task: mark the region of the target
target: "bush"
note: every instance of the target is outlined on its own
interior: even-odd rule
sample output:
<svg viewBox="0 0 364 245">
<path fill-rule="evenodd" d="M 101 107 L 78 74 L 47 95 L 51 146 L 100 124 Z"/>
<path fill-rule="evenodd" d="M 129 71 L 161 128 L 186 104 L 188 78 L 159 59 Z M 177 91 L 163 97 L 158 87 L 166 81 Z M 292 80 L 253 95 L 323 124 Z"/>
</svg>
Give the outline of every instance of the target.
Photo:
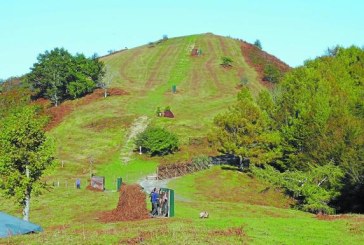
<svg viewBox="0 0 364 245">
<path fill-rule="evenodd" d="M 262 49 L 262 47 L 261 43 L 259 39 L 257 39 L 254 43 L 254 44 L 257 48 Z"/>
<path fill-rule="evenodd" d="M 284 188 L 289 195 L 293 197 L 298 201 L 297 208 L 306 211 L 314 213 L 320 213 L 333 214 L 336 210 L 329 204 L 340 194 L 340 190 L 342 186 L 341 181 L 344 174 L 339 167 L 330 163 L 323 166 L 318 166 L 310 165 L 310 169 L 306 172 L 298 171 L 287 171 L 282 173 L 276 170 L 272 167 L 268 165 L 265 165 L 264 169 L 252 166 L 251 170 L 255 176 L 268 181 L 274 185 Z"/>
<path fill-rule="evenodd" d="M 264 68 L 264 75 L 263 80 L 268 81 L 273 83 L 277 83 L 281 79 L 282 75 L 281 71 L 274 65 L 272 64 L 267 64 Z"/>
<path fill-rule="evenodd" d="M 143 151 L 153 156 L 158 155 L 160 156 L 170 154 L 178 150 L 179 144 L 178 138 L 175 134 L 168 131 L 162 128 L 156 127 L 148 127 L 145 131 L 137 135 L 135 143 L 137 147 L 141 146 Z"/>
<path fill-rule="evenodd" d="M 221 57 L 221 63 L 222 61 L 221 65 L 225 67 L 230 67 L 232 62 L 234 61 L 229 57 Z"/>
</svg>

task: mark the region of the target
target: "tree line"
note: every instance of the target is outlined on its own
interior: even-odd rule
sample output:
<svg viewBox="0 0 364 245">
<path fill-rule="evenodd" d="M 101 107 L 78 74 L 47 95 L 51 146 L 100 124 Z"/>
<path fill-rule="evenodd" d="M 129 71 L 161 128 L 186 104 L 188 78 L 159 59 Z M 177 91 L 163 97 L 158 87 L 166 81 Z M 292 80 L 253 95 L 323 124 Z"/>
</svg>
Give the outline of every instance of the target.
<svg viewBox="0 0 364 245">
<path fill-rule="evenodd" d="M 235 154 L 243 160 L 250 162 L 250 171 L 256 175 L 284 188 L 287 192 L 297 199 L 297 206 L 305 211 L 331 213 L 339 211 L 364 212 L 364 69 L 364 50 L 354 46 L 349 48 L 336 47 L 334 52 L 330 52 L 326 55 L 307 62 L 302 66 L 291 70 L 282 78 L 275 90 L 270 93 L 266 91 L 261 92 L 257 98 L 253 98 L 249 90 L 245 88 L 238 94 L 237 102 L 225 112 L 215 117 L 214 122 L 215 127 L 214 132 L 210 137 L 221 152 Z"/>
<path fill-rule="evenodd" d="M 13 198 L 23 209 L 23 216 L 25 220 L 29 220 L 31 196 L 40 194 L 47 186 L 41 178 L 45 172 L 55 161 L 54 155 L 55 149 L 53 140 L 45 134 L 44 129 L 49 119 L 43 112 L 41 107 L 35 105 L 30 102 L 38 98 L 45 98 L 51 100 L 55 106 L 67 99 L 73 99 L 81 97 L 99 87 L 105 89 L 105 95 L 108 81 L 102 81 L 105 70 L 104 64 L 95 57 L 87 58 L 82 54 L 71 55 L 68 51 L 62 48 L 57 48 L 38 55 L 38 62 L 33 65 L 30 73 L 21 78 L 12 78 L 1 82 L 0 87 L 0 194 Z"/>
</svg>

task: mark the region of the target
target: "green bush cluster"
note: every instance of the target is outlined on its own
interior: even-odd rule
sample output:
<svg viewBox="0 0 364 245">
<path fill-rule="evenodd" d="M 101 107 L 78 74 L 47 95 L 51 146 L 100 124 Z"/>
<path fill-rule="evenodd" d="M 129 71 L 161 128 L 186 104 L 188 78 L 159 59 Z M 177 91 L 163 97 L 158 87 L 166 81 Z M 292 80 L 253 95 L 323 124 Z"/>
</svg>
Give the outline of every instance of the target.
<svg viewBox="0 0 364 245">
<path fill-rule="evenodd" d="M 211 138 L 222 153 L 229 153 L 237 156 L 241 159 L 247 158 L 253 166 L 263 167 L 264 171 L 268 171 L 266 166 L 272 166 L 282 173 L 281 177 L 271 181 L 287 189 L 288 192 L 298 199 L 299 208 L 313 212 L 323 211 L 331 214 L 335 209 L 341 211 L 364 212 L 364 193 L 363 189 L 364 183 L 364 85 L 363 81 L 364 69 L 364 50 L 355 46 L 348 48 L 337 48 L 334 55 L 320 57 L 311 61 L 307 61 L 305 65 L 291 70 L 281 78 L 277 68 L 268 65 L 266 71 L 268 80 L 272 82 L 280 80 L 275 91 L 274 96 L 266 91 L 259 94 L 258 98 L 254 99 L 246 87 L 239 93 L 237 102 L 226 112 L 215 117 L 214 122 L 216 127 Z M 265 177 L 270 181 L 274 175 L 271 170 Z"/>
<path fill-rule="evenodd" d="M 174 133 L 168 131 L 163 128 L 157 127 L 148 127 L 145 131 L 137 135 L 135 142 L 135 146 L 139 147 L 141 146 L 143 151 L 153 156 L 159 155 L 160 156 L 170 154 L 178 150 L 179 145 L 179 141 L 177 137 Z"/>
</svg>

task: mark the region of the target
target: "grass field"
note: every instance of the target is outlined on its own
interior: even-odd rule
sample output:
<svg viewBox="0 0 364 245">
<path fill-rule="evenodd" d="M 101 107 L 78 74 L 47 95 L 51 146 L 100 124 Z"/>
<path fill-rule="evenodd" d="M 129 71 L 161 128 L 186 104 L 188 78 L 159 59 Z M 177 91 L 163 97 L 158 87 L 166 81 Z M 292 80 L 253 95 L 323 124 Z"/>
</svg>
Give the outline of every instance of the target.
<svg viewBox="0 0 364 245">
<path fill-rule="evenodd" d="M 91 103 L 77 106 L 63 122 L 48 133 L 55 140 L 57 147 L 57 164 L 45 177 L 48 183 L 54 183 L 58 186 L 32 199 L 30 217 L 32 222 L 39 224 L 45 229 L 43 233 L 0 240 L 0 243 L 21 244 L 133 244 L 140 242 L 147 244 L 329 244 L 360 244 L 364 239 L 364 217 L 359 215 L 349 215 L 331 220 L 319 220 L 314 215 L 290 209 L 291 200 L 278 190 L 245 174 L 228 167 L 217 167 L 175 179 L 168 184 L 176 192 L 176 217 L 169 219 L 151 219 L 133 222 L 102 223 L 98 218 L 101 212 L 115 208 L 119 197 L 116 189 L 116 178 L 122 177 L 124 182 L 135 183 L 138 179 L 155 171 L 159 162 L 178 161 L 206 151 L 206 146 L 188 146 L 189 138 L 204 137 L 210 131 L 214 116 L 223 111 L 234 101 L 238 91 L 237 86 L 243 74 L 249 78 L 248 86 L 255 95 L 264 88 L 259 82 L 255 70 L 248 65 L 241 53 L 240 44 L 237 40 L 209 34 L 167 39 L 151 48 L 147 45 L 123 51 L 103 58 L 113 76 L 112 86 L 128 91 L 130 95 L 114 96 L 96 100 Z M 163 126 L 176 133 L 182 142 L 181 152 L 166 158 L 150 158 L 133 153 L 129 164 L 122 163 L 120 153 L 127 147 L 126 142 L 132 123 L 141 116 L 147 116 L 153 125 Z M 85 189 L 91 173 L 106 177 L 106 192 L 93 192 Z M 0 197 L 0 210 L 19 216 L 22 210 L 11 201 Z M 162 109 L 169 105 L 175 115 L 175 119 L 157 118 L 154 113 L 159 105 Z M 233 58 L 233 67 L 227 70 L 219 65 L 222 55 Z M 194 47 L 202 49 L 203 56 L 191 57 L 190 50 Z M 203 209 L 210 213 L 210 219 L 202 220 L 197 216 Z M 76 178 L 81 178 L 81 190 L 74 189 Z M 171 85 L 177 85 L 177 93 L 171 93 Z"/>
<path fill-rule="evenodd" d="M 176 194 L 176 217 L 168 219 L 150 219 L 142 221 L 129 222 L 103 223 L 98 220 L 101 212 L 116 208 L 118 193 L 114 192 L 94 192 L 81 189 L 59 187 L 54 189 L 40 198 L 35 198 L 32 203 L 31 220 L 42 225 L 45 231 L 39 234 L 34 235 L 13 237 L 7 240 L 0 240 L 1 242 L 35 244 L 63 244 L 67 243 L 78 244 L 131 244 L 136 241 L 142 241 L 146 244 L 278 244 L 360 244 L 364 237 L 364 217 L 357 215 L 349 215 L 333 220 L 318 220 L 315 215 L 290 209 L 286 206 L 291 202 L 278 190 L 271 189 L 268 185 L 261 182 L 244 174 L 225 167 L 215 167 L 211 169 L 175 179 L 170 183 L 170 187 L 174 189 Z M 20 213 L 13 205 L 6 205 L 2 210 L 12 213 Z M 207 209 L 210 215 L 208 219 L 201 220 L 198 216 L 199 212 Z"/>
</svg>

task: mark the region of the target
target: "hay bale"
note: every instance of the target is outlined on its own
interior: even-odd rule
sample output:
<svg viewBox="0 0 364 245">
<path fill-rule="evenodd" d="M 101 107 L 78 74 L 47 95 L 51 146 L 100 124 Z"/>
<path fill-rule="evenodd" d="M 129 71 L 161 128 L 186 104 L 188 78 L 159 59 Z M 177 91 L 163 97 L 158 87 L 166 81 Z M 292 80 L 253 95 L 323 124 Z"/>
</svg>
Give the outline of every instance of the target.
<svg viewBox="0 0 364 245">
<path fill-rule="evenodd" d="M 146 200 L 146 196 L 141 187 L 135 184 L 136 185 L 122 185 L 120 189 L 120 195 L 118 204 L 116 208 L 110 212 L 106 212 L 102 214 L 101 219 L 104 222 L 128 221 L 137 220 L 141 220 L 149 218 L 149 214 L 147 208 Z"/>
</svg>

